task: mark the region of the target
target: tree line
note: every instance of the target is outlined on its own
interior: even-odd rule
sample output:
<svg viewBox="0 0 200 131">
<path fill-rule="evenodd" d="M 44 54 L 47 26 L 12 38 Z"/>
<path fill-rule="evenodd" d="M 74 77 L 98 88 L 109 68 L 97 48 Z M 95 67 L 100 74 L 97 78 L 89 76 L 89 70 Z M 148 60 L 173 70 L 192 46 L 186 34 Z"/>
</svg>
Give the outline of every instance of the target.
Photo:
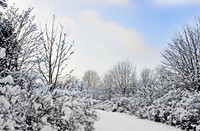
<svg viewBox="0 0 200 131">
<path fill-rule="evenodd" d="M 172 82 L 174 82 L 177 84 L 177 88 L 180 87 L 185 90 L 194 91 L 199 91 L 200 89 L 200 35 L 200 29 L 199 25 L 200 21 L 198 18 L 195 25 L 186 25 L 182 31 L 178 32 L 173 36 L 171 41 L 161 54 L 163 58 L 160 65 L 154 69 L 151 69 L 147 67 L 141 70 L 139 77 L 137 76 L 136 67 L 133 63 L 128 60 L 122 61 L 117 63 L 101 77 L 99 76 L 97 72 L 93 70 L 89 70 L 85 72 L 82 79 L 86 84 L 90 88 L 94 88 L 103 86 L 110 87 L 116 87 L 122 90 L 122 94 L 125 95 L 127 91 L 126 90 L 131 87 L 136 87 L 136 85 L 143 85 L 145 88 L 154 86 L 160 78 L 159 82 L 160 81 L 164 81 L 164 75 L 166 75 L 165 77 Z"/>
</svg>

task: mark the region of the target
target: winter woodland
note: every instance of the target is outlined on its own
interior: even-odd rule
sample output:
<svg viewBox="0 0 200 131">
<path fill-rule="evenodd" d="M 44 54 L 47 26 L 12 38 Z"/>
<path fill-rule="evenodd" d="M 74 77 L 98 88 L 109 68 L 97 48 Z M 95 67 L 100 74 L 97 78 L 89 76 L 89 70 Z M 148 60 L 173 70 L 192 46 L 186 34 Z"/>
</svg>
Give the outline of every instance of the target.
<svg viewBox="0 0 200 131">
<path fill-rule="evenodd" d="M 200 34 L 200 19 L 196 20 L 196 24 L 192 25 L 186 25 L 182 31 L 176 33 L 162 54 L 163 61 L 155 69 L 145 68 L 138 74 L 136 71 L 136 65 L 128 60 L 122 61 L 117 63 L 102 76 L 99 76 L 97 72 L 92 70 L 85 71 L 82 81 L 71 75 L 72 70 L 65 72 L 68 67 L 68 63 L 74 52 L 73 46 L 74 42 L 69 40 L 69 32 L 65 31 L 63 26 L 55 25 L 56 17 L 53 16 L 52 23 L 46 24 L 43 29 L 39 30 L 37 25 L 34 22 L 35 17 L 32 13 L 33 8 L 22 11 L 13 6 L 8 6 L 6 0 L 0 0 L 0 5 L 2 9 L 0 16 L 0 131 L 47 131 L 91 131 L 95 130 L 95 123 L 99 118 L 96 111 L 100 110 L 123 113 L 140 118 L 162 123 L 188 131 L 200 131 Z"/>
</svg>

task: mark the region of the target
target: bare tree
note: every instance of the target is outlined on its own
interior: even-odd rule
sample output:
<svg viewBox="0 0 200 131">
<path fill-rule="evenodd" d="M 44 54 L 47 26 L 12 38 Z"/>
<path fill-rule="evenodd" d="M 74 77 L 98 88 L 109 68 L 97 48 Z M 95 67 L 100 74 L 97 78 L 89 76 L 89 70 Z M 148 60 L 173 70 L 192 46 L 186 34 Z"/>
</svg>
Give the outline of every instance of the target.
<svg viewBox="0 0 200 131">
<path fill-rule="evenodd" d="M 85 72 L 83 78 L 82 79 L 86 84 L 88 88 L 96 88 L 94 87 L 98 86 L 99 82 L 100 82 L 100 78 L 97 72 L 92 70 L 89 70 Z"/>
<path fill-rule="evenodd" d="M 136 70 L 135 68 L 130 61 L 121 61 L 123 62 L 118 62 L 118 63 L 114 65 L 114 67 L 107 72 L 104 77 L 104 81 L 106 85 L 107 86 L 112 88 L 113 87 L 117 88 L 122 89 L 122 94 L 125 95 L 126 95 L 127 91 L 128 88 L 136 86 Z"/>
<path fill-rule="evenodd" d="M 148 68 L 144 68 L 141 73 L 140 75 L 140 79 L 141 83 L 145 88 L 150 87 L 151 87 L 156 84 L 157 77 L 156 73 L 152 70 Z"/>
<path fill-rule="evenodd" d="M 170 43 L 168 48 L 166 49 L 162 55 L 164 59 L 164 64 L 181 78 L 181 81 L 186 85 L 188 90 L 200 90 L 200 19 L 199 19 L 194 26 L 186 25 L 182 32 L 177 33 L 173 38 L 171 43 Z"/>
<path fill-rule="evenodd" d="M 151 105 L 155 98 L 158 98 L 160 94 L 159 94 L 162 89 L 160 87 L 158 81 L 158 77 L 157 70 L 155 69 L 144 68 L 141 72 L 140 74 L 140 78 L 139 85 L 137 87 L 137 93 L 136 97 L 144 98 L 146 99 L 146 103 L 144 104 Z"/>
<path fill-rule="evenodd" d="M 43 32 L 42 35 L 43 40 L 41 44 L 42 44 L 43 50 L 39 52 L 37 61 L 38 65 L 38 72 L 42 74 L 42 81 L 52 84 L 51 90 L 53 90 L 55 87 L 58 81 L 63 78 L 70 74 L 73 71 L 67 71 L 66 68 L 68 66 L 68 62 L 74 52 L 72 49 L 74 41 L 70 42 L 69 37 L 69 32 L 65 32 L 64 29 L 64 28 L 61 24 L 59 27 L 55 26 L 55 16 L 53 16 L 53 20 L 51 26 L 50 28 L 50 26 L 46 24 Z"/>
</svg>

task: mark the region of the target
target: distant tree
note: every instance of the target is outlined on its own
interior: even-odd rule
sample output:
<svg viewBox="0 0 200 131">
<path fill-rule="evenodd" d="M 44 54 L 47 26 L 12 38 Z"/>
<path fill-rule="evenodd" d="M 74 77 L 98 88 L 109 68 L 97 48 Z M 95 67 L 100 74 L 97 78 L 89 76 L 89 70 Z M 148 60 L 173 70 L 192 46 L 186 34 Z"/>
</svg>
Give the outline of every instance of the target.
<svg viewBox="0 0 200 131">
<path fill-rule="evenodd" d="M 41 43 L 43 50 L 38 52 L 38 57 L 37 61 L 38 67 L 37 71 L 41 74 L 42 74 L 42 81 L 46 82 L 52 85 L 51 90 L 54 90 L 57 83 L 60 79 L 62 79 L 71 73 L 72 71 L 67 72 L 66 67 L 67 69 L 68 63 L 68 62 L 74 52 L 72 48 L 73 46 L 74 41 L 72 42 L 70 42 L 69 37 L 69 32 L 65 32 L 64 29 L 64 28 L 61 24 L 59 27 L 55 26 L 55 16 L 53 16 L 53 19 L 52 24 L 50 27 L 47 23 L 45 26 L 44 30 L 42 34 L 43 41 Z"/>
<path fill-rule="evenodd" d="M 149 87 L 153 87 L 151 86 L 155 85 L 156 81 L 157 81 L 157 77 L 156 73 L 152 70 L 148 68 L 144 68 L 141 73 L 140 76 L 140 81 L 142 85 L 146 88 Z"/>
<path fill-rule="evenodd" d="M 172 71 L 177 74 L 177 75 L 185 85 L 185 88 L 189 90 L 200 90 L 200 19 L 198 19 L 198 20 L 194 26 L 187 25 L 184 27 L 182 32 L 177 32 L 173 38 L 171 44 L 170 42 L 168 48 L 166 48 L 162 55 L 164 59 L 163 63 L 166 66 Z"/>
<path fill-rule="evenodd" d="M 105 75 L 104 78 L 104 82 L 107 87 L 113 88 L 117 88 L 122 90 L 122 95 L 126 95 L 126 94 L 131 92 L 127 92 L 128 88 L 132 88 L 136 86 L 136 69 L 132 64 L 131 62 L 127 60 L 127 61 L 118 62 L 118 63 L 114 65 L 114 67 L 109 70 Z"/>
<path fill-rule="evenodd" d="M 79 80 L 76 76 L 72 75 L 70 75 L 66 78 L 65 79 L 63 82 L 66 84 L 72 82 L 78 81 Z"/>
<path fill-rule="evenodd" d="M 100 78 L 97 72 L 92 70 L 89 70 L 85 72 L 83 78 L 82 79 L 86 84 L 88 88 L 96 88 L 94 87 L 98 86 L 99 82 L 100 82 Z"/>
<path fill-rule="evenodd" d="M 141 103 L 140 103 L 142 107 L 144 106 L 148 106 L 152 104 L 154 100 L 159 98 L 162 94 L 163 96 L 163 92 L 165 92 L 164 88 L 159 84 L 163 82 L 159 82 L 159 76 L 157 67 L 156 69 L 143 68 L 140 74 L 140 76 L 139 83 L 136 90 L 136 94 L 135 97 L 141 99 L 145 100 Z M 160 75 L 165 75 L 160 72 L 159 71 Z"/>
<path fill-rule="evenodd" d="M 161 66 L 156 67 L 155 71 L 157 78 L 157 80 L 160 85 L 164 85 L 164 86 L 168 85 L 172 85 L 174 84 L 172 83 L 176 81 L 174 80 L 176 77 L 176 73 L 175 73 L 167 68 L 167 67 L 163 65 L 159 65 Z M 177 79 L 176 82 L 178 81 Z"/>
<path fill-rule="evenodd" d="M 81 81 L 75 76 L 70 74 L 68 74 L 70 75 L 65 78 L 64 77 L 62 81 L 59 80 L 58 83 L 60 83 L 61 87 L 62 88 L 66 86 L 67 85 L 73 86 L 77 84 L 77 82 Z"/>
</svg>

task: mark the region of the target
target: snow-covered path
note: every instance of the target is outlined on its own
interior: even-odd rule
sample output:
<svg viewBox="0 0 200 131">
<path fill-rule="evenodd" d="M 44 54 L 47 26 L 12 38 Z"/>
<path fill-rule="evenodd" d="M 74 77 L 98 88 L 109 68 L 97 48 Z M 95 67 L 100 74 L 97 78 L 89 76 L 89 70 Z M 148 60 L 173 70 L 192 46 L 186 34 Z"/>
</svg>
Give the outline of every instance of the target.
<svg viewBox="0 0 200 131">
<path fill-rule="evenodd" d="M 95 124 L 96 131 L 182 131 L 182 130 L 166 125 L 159 123 L 153 122 L 148 120 L 138 119 L 136 117 L 127 115 L 128 114 L 116 113 L 104 111 L 101 111 L 99 110 L 97 111 L 100 117 L 100 120 L 97 122 Z"/>
</svg>

